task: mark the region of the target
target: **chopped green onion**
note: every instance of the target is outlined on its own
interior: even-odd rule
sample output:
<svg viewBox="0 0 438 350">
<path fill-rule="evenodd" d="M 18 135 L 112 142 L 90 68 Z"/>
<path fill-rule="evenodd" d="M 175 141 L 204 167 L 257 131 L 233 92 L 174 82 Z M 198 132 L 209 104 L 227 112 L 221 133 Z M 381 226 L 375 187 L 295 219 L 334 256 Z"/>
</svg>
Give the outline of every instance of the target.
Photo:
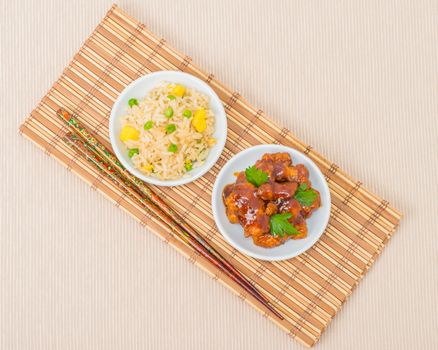
<svg viewBox="0 0 438 350">
<path fill-rule="evenodd" d="M 169 95 L 167 96 L 169 100 L 174 100 L 177 98 L 173 95 Z"/>
<path fill-rule="evenodd" d="M 190 118 L 192 116 L 192 112 L 189 110 L 187 109 L 183 111 L 183 116 L 187 118 Z"/>
<path fill-rule="evenodd" d="M 172 108 L 173 107 L 168 107 L 164 110 L 164 114 L 167 118 L 171 118 L 172 117 L 174 112 Z"/>
<path fill-rule="evenodd" d="M 172 133 L 176 130 L 176 126 L 173 124 L 168 124 L 167 126 L 166 124 L 165 130 L 166 128 L 166 133 L 168 134 Z"/>
<path fill-rule="evenodd" d="M 168 148 L 168 151 L 174 153 L 178 150 L 178 148 L 176 144 L 171 143 Z"/>
<path fill-rule="evenodd" d="M 152 128 L 153 126 L 153 122 L 151 121 L 149 121 L 145 123 L 144 126 L 144 130 L 148 130 Z"/>
<path fill-rule="evenodd" d="M 130 148 L 128 154 L 129 158 L 132 158 L 134 155 L 139 154 L 139 149 L 137 148 L 132 148 L 131 150 Z"/>
<path fill-rule="evenodd" d="M 131 107 L 131 109 L 134 105 L 138 105 L 139 104 L 137 99 L 133 98 L 129 99 L 128 102 L 129 107 Z"/>
</svg>

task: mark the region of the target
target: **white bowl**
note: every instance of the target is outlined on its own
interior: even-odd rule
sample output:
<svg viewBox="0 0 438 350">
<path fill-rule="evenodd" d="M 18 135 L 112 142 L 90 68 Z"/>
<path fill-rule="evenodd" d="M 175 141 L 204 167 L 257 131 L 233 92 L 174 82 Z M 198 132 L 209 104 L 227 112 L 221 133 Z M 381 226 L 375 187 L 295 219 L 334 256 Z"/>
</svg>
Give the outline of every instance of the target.
<svg viewBox="0 0 438 350">
<path fill-rule="evenodd" d="M 134 81 L 124 89 L 115 102 L 111 111 L 109 123 L 109 134 L 112 147 L 117 157 L 129 172 L 144 181 L 155 185 L 166 186 L 175 186 L 185 184 L 191 182 L 205 174 L 217 161 L 221 154 L 225 144 L 227 135 L 227 121 L 225 112 L 221 101 L 217 95 L 209 85 L 203 81 L 189 74 L 177 71 L 160 71 L 148 74 Z M 208 156 L 203 165 L 188 172 L 186 177 L 174 180 L 162 180 L 146 175 L 134 167 L 132 162 L 128 155 L 127 148 L 119 138 L 122 127 L 120 119 L 126 112 L 128 107 L 128 100 L 131 98 L 141 99 L 145 97 L 150 90 L 164 82 L 177 83 L 197 90 L 210 98 L 210 107 L 215 116 L 215 129 L 213 136 L 217 141 L 215 145 L 211 148 Z"/>
<path fill-rule="evenodd" d="M 324 231 L 328 223 L 330 215 L 331 198 L 327 183 L 322 173 L 313 161 L 301 152 L 285 146 L 279 145 L 258 145 L 245 150 L 237 154 L 231 159 L 227 163 L 221 170 L 215 182 L 212 195 L 212 203 L 213 215 L 218 228 L 221 233 L 230 244 L 238 250 L 245 254 L 262 260 L 275 261 L 289 259 L 298 255 L 304 252 L 317 242 Z M 309 178 L 313 187 L 320 192 L 322 205 L 319 209 L 315 210 L 309 219 L 306 219 L 308 230 L 307 238 L 295 240 L 289 239 L 283 244 L 279 246 L 271 248 L 265 248 L 255 245 L 250 237 L 246 238 L 243 233 L 243 227 L 239 224 L 234 224 L 230 223 L 226 215 L 225 208 L 222 198 L 222 191 L 226 185 L 235 182 L 236 178 L 233 173 L 242 171 L 252 165 L 266 153 L 276 153 L 279 152 L 286 152 L 290 154 L 294 164 L 304 164 L 309 171 Z"/>
</svg>

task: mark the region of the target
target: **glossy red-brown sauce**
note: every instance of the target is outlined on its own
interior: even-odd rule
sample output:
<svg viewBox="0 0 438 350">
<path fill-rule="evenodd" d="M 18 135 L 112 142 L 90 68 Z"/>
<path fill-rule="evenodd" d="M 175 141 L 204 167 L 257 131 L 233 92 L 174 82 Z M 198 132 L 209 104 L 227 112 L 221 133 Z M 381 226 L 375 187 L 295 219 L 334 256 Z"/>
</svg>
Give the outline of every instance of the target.
<svg viewBox="0 0 438 350">
<path fill-rule="evenodd" d="M 321 206 L 319 191 L 314 190 L 318 195 L 310 206 L 302 206 L 294 197 L 298 187 L 304 183 L 310 188 L 309 172 L 305 166 L 301 164 L 293 165 L 289 153 L 274 153 L 272 154 L 264 154 L 262 158 L 256 162 L 255 167 L 268 174 L 268 182 L 257 187 L 246 180 L 245 172 L 238 173 L 235 183 L 226 185 L 223 191 L 223 201 L 225 205 L 227 217 L 231 223 L 241 224 L 246 237 L 251 237 L 256 245 L 267 247 L 278 246 L 288 239 L 300 239 L 307 236 L 307 227 L 305 219 L 309 217 L 313 211 Z M 291 217 L 288 221 L 300 232 L 295 235 L 285 235 L 281 237 L 270 232 L 270 217 L 275 214 L 281 214 L 287 212 L 291 213 Z"/>
</svg>

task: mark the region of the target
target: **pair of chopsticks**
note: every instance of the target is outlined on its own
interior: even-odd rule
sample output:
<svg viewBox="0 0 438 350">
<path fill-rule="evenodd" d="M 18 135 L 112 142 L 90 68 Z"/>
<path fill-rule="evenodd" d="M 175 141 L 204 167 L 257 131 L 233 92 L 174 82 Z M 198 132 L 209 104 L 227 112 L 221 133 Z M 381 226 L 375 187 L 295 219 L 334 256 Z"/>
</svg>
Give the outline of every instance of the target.
<svg viewBox="0 0 438 350">
<path fill-rule="evenodd" d="M 74 116 L 64 109 L 59 109 L 56 114 L 69 126 L 70 130 L 62 139 L 78 156 L 92 164 L 99 172 L 113 183 L 127 196 L 133 200 L 150 214 L 166 224 L 179 240 L 196 251 L 238 284 L 281 320 L 285 319 L 256 288 L 214 248 L 208 243 L 190 226 L 165 202 L 151 189 L 140 180 L 128 172 L 113 154 L 102 144 L 91 135 L 78 121 Z"/>
</svg>

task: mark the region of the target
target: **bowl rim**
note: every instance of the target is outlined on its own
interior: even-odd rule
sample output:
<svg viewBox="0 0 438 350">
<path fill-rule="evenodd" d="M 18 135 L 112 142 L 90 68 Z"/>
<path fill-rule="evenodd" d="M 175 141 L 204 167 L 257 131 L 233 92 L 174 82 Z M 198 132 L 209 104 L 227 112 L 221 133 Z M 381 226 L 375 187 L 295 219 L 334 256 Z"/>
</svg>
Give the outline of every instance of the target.
<svg viewBox="0 0 438 350">
<path fill-rule="evenodd" d="M 273 144 L 261 144 L 246 149 L 234 155 L 221 169 L 216 178 L 213 188 L 211 201 L 213 217 L 218 230 L 228 243 L 244 254 L 265 261 L 281 261 L 293 258 L 303 253 L 312 247 L 320 238 L 325 231 L 330 220 L 331 200 L 331 194 L 326 179 L 321 171 L 314 161 L 309 158 L 306 154 L 288 146 Z M 305 247 L 294 251 L 289 254 L 284 254 L 280 256 L 268 256 L 250 251 L 233 241 L 219 218 L 219 208 L 215 203 L 218 195 L 222 201 L 222 190 L 218 188 L 220 180 L 236 160 L 251 152 L 262 150 L 267 147 L 274 148 L 280 151 L 285 151 L 291 154 L 298 153 L 311 164 L 313 173 L 322 180 L 322 185 L 325 189 L 327 194 L 328 204 L 326 209 L 327 213 L 326 217 L 320 230 L 309 242 Z M 273 248 L 266 248 L 268 252 Z"/>
<path fill-rule="evenodd" d="M 172 186 L 180 186 L 194 181 L 206 174 L 216 163 L 220 157 L 226 144 L 228 127 L 227 122 L 227 116 L 221 100 L 209 84 L 197 77 L 186 72 L 171 70 L 163 70 L 146 74 L 138 78 L 127 85 L 118 96 L 111 109 L 109 120 L 109 136 L 111 145 L 114 152 L 118 159 L 129 172 L 143 181 L 150 184 L 167 187 Z M 144 175 L 125 160 L 123 155 L 116 142 L 115 128 L 117 119 L 121 117 L 116 115 L 116 110 L 120 110 L 120 105 L 123 98 L 130 89 L 144 80 L 150 79 L 154 77 L 169 74 L 175 74 L 180 76 L 184 79 L 195 81 L 206 89 L 210 99 L 216 99 L 218 103 L 219 113 L 216 112 L 215 119 L 222 118 L 224 123 L 224 130 L 220 130 L 221 137 L 216 144 L 210 149 L 215 151 L 211 159 L 207 161 L 198 168 L 199 172 L 195 175 L 172 180 L 162 180 Z"/>
</svg>

